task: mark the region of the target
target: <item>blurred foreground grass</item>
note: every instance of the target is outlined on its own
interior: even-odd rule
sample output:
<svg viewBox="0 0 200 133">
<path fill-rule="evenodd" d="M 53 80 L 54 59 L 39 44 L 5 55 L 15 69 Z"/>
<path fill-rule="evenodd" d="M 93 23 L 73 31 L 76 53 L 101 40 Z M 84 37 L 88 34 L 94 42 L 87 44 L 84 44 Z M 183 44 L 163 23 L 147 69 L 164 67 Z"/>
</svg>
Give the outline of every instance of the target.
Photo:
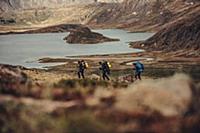
<svg viewBox="0 0 200 133">
<path fill-rule="evenodd" d="M 95 114 L 91 111 L 89 109 L 81 110 L 65 111 L 57 113 L 56 112 L 52 113 L 46 113 L 38 111 L 37 107 L 30 106 L 26 106 L 22 104 L 17 104 L 14 102 L 5 102 L 0 104 L 0 132 L 3 133 L 57 133 L 89 133 L 87 132 L 94 133 L 110 133 L 113 127 L 106 124 L 106 121 L 103 121 L 95 117 Z"/>
<path fill-rule="evenodd" d="M 151 71 L 151 72 L 156 74 L 158 79 L 146 79 L 142 81 L 137 81 L 133 83 L 121 82 L 117 80 L 107 81 L 88 79 L 81 80 L 77 79 L 64 79 L 48 84 L 48 82 L 39 82 L 31 79 L 21 71 L 10 66 L 6 66 L 0 70 L 0 133 L 110 133 L 114 132 L 157 133 L 200 133 L 200 97 L 200 83 L 196 83 L 187 76 L 183 74 L 161 79 L 158 77 L 163 75 L 167 76 L 177 72 L 170 69 L 164 73 L 156 69 Z M 111 73 L 114 76 L 127 74 L 133 70 L 125 70 L 120 74 L 120 71 Z M 169 110 L 177 115 L 166 116 L 164 112 Z M 149 73 L 148 68 L 143 75 L 145 75 Z"/>
</svg>

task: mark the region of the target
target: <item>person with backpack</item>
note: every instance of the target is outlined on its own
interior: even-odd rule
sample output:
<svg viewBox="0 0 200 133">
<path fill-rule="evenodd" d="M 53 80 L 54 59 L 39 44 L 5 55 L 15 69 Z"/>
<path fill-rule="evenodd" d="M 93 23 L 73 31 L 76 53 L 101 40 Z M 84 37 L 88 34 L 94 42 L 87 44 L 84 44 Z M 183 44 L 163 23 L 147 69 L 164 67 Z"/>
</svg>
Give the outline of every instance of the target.
<svg viewBox="0 0 200 133">
<path fill-rule="evenodd" d="M 83 80 L 85 77 L 84 72 L 87 67 L 88 67 L 87 63 L 83 60 L 79 61 L 78 62 L 78 77 L 80 80 L 82 76 Z"/>
<path fill-rule="evenodd" d="M 110 75 L 110 71 L 111 65 L 108 61 L 103 61 L 104 65 L 105 63 L 106 70 L 108 75 Z"/>
<path fill-rule="evenodd" d="M 99 62 L 100 68 L 99 68 L 102 73 L 102 76 L 103 80 L 107 80 L 105 79 L 110 80 L 109 76 L 108 76 L 110 73 L 110 67 L 108 70 L 108 63 L 107 65 L 106 61 L 102 61 L 104 62 Z"/>
<path fill-rule="evenodd" d="M 141 74 L 144 70 L 144 66 L 141 62 L 137 61 L 138 62 L 134 62 L 133 64 L 135 68 L 135 78 L 137 81 L 137 79 L 141 80 Z"/>
</svg>

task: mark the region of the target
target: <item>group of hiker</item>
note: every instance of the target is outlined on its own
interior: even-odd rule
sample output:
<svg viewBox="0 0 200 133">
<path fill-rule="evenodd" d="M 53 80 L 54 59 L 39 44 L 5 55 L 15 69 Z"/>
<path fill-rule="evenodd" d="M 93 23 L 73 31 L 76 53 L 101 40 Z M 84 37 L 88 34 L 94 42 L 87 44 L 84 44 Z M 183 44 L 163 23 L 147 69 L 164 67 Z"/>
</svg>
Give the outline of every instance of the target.
<svg viewBox="0 0 200 133">
<path fill-rule="evenodd" d="M 109 78 L 110 74 L 111 64 L 107 61 L 104 60 L 104 61 L 99 62 L 99 70 L 101 73 L 101 77 L 102 75 L 103 80 L 110 80 L 110 76 Z M 88 67 L 88 63 L 87 62 L 83 60 L 79 60 L 78 63 L 78 72 L 77 70 L 78 77 L 79 79 L 83 78 L 84 80 L 85 76 L 85 74 L 84 76 L 85 71 Z M 144 70 L 144 66 L 141 62 L 137 61 L 133 63 L 134 68 L 135 72 L 135 77 L 136 81 L 137 79 L 141 80 L 141 74 Z"/>
</svg>

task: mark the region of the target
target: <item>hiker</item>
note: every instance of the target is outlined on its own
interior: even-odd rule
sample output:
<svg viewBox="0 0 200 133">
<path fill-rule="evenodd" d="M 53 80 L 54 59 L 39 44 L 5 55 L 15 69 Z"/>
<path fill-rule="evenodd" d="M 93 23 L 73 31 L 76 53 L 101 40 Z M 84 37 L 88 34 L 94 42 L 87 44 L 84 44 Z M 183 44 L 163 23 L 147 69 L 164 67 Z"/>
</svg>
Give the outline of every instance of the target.
<svg viewBox="0 0 200 133">
<path fill-rule="evenodd" d="M 110 71 L 111 65 L 109 62 L 105 61 L 102 62 L 105 64 L 106 70 L 108 75 L 110 75 Z"/>
<path fill-rule="evenodd" d="M 100 68 L 99 67 L 100 71 L 101 69 L 102 75 L 103 80 L 107 80 L 105 79 L 110 80 L 109 76 L 108 76 L 110 73 L 110 68 L 106 65 L 108 65 L 105 61 L 103 62 L 99 62 Z M 108 70 L 108 68 L 109 68 L 109 69 Z"/>
<path fill-rule="evenodd" d="M 84 73 L 85 69 L 88 67 L 87 63 L 83 60 L 79 61 L 78 62 L 78 78 L 80 79 L 82 76 L 83 80 L 85 78 Z"/>
<path fill-rule="evenodd" d="M 135 78 L 137 81 L 137 79 L 141 80 L 141 74 L 144 70 L 144 65 L 138 61 L 136 62 L 133 63 L 133 64 L 135 68 Z"/>
</svg>

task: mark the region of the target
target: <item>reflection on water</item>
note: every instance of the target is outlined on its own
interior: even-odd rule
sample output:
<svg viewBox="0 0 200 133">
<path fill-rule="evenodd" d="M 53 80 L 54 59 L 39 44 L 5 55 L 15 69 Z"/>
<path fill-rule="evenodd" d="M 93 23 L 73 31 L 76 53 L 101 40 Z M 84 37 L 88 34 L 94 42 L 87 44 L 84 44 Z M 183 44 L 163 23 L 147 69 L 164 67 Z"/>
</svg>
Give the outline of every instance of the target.
<svg viewBox="0 0 200 133">
<path fill-rule="evenodd" d="M 154 33 L 128 33 L 124 30 L 112 29 L 107 29 L 105 30 L 93 30 L 103 34 L 106 36 L 113 38 L 118 38 L 121 40 L 118 42 L 109 42 L 97 44 L 68 44 L 62 39 L 69 33 L 54 33 L 36 34 L 32 34 L 10 35 L 6 35 L 0 36 L 0 63 L 10 64 L 17 65 L 22 65 L 26 67 L 31 67 L 36 68 L 41 67 L 48 66 L 48 64 L 42 64 L 38 63 L 37 60 L 44 57 L 54 57 L 52 58 L 69 56 L 88 55 L 93 55 L 121 53 L 137 52 L 141 50 L 129 48 L 128 42 L 133 41 L 137 41 L 144 40 L 152 36 Z"/>
</svg>

